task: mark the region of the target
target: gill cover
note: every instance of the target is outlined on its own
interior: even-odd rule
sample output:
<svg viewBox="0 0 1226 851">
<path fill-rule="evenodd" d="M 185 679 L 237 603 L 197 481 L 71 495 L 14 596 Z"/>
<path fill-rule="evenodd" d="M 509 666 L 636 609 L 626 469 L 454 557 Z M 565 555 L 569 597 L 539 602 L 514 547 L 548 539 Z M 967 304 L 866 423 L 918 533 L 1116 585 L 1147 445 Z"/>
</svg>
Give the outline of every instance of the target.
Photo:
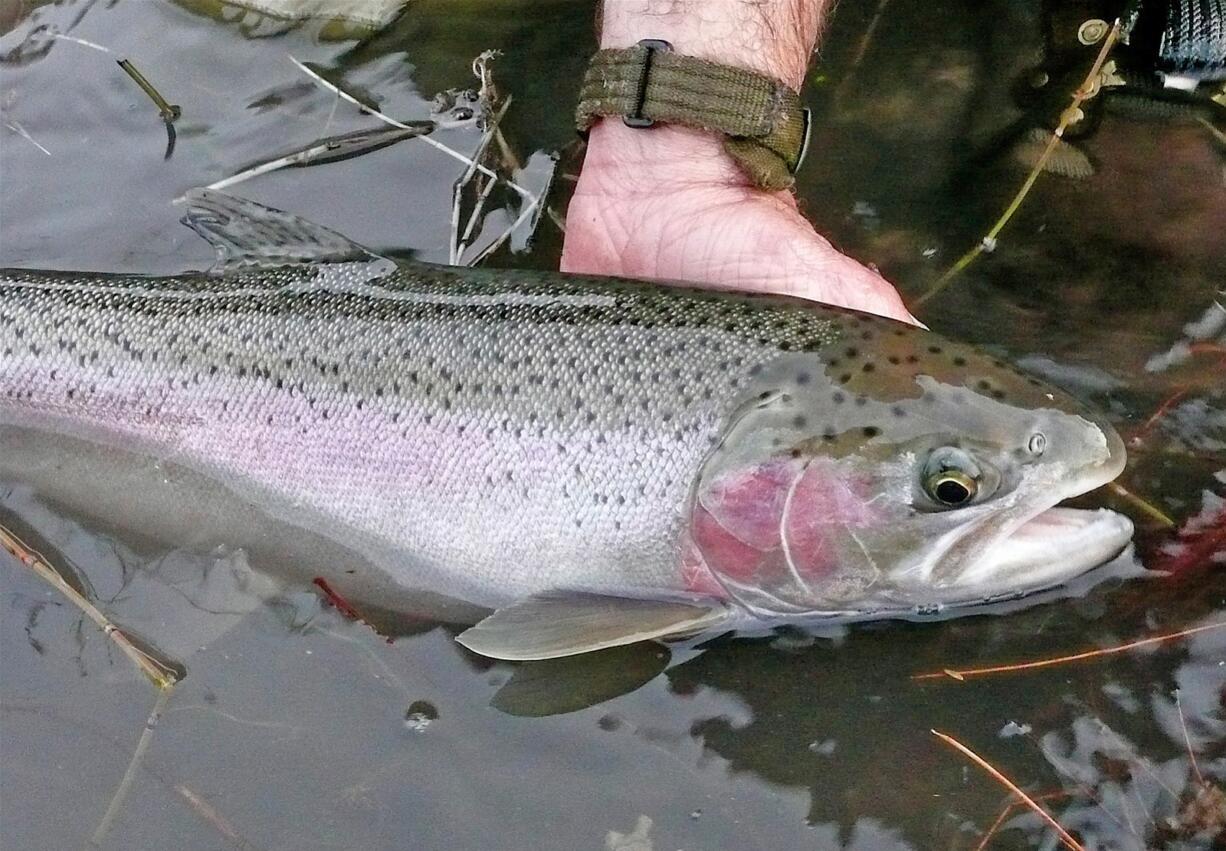
<svg viewBox="0 0 1226 851">
<path fill-rule="evenodd" d="M 961 363 L 959 374 L 932 360 L 908 366 L 906 358 L 896 358 L 871 373 L 872 381 L 848 382 L 843 374 L 829 374 L 813 356 L 794 355 L 778 359 L 759 375 L 699 473 L 692 496 L 690 538 L 701 565 L 727 595 L 758 616 L 862 612 L 963 604 L 1049 586 L 1068 578 L 1068 567 L 1050 557 L 1010 559 L 1014 533 L 1060 501 L 1099 486 L 1120 473 L 1124 450 L 1113 430 L 1054 389 L 1036 388 L 970 350 L 959 347 L 954 355 Z M 940 339 L 916 330 L 923 343 Z"/>
</svg>

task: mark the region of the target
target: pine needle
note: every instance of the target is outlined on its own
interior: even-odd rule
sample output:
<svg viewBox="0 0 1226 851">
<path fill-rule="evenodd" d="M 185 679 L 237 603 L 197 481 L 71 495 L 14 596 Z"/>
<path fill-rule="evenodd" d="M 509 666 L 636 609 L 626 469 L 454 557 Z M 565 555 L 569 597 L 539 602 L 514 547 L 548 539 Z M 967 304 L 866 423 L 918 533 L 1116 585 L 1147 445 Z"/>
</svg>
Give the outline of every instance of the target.
<svg viewBox="0 0 1226 851">
<path fill-rule="evenodd" d="M 968 678 L 998 673 L 1008 673 L 1049 667 L 1092 658 L 1117 654 L 1141 647 L 1154 645 L 1186 636 L 1217 629 L 1226 628 L 1226 620 L 1138 640 L 1121 645 L 1105 648 L 1101 648 L 1069 655 L 1026 662 L 968 669 L 944 669 L 940 671 L 914 675 L 910 678 L 915 681 L 944 678 L 948 677 L 961 681 Z"/>
<path fill-rule="evenodd" d="M 932 729 L 933 734 L 968 757 L 1019 798 L 1021 802 L 1037 814 L 1055 830 L 1063 843 L 1074 851 L 1085 851 L 1084 847 L 1079 843 L 1043 808 L 1002 773 L 973 751 L 949 735 Z"/>
</svg>

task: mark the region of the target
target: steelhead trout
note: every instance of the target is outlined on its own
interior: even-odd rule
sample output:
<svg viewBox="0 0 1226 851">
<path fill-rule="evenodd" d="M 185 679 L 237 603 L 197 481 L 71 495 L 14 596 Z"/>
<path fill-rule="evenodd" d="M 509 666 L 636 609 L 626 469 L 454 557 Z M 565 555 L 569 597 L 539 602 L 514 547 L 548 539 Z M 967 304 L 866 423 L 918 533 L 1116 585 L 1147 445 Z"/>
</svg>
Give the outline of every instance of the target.
<svg viewBox="0 0 1226 851">
<path fill-rule="evenodd" d="M 469 647 L 497 658 L 543 658 L 706 629 L 834 615 L 894 615 L 976 603 L 1054 586 L 1114 557 L 1131 539 L 1131 524 L 1115 512 L 1053 507 L 1114 479 L 1124 467 L 1125 449 L 1113 428 L 1066 394 L 969 346 L 887 319 L 780 296 L 746 295 L 546 272 L 457 269 L 375 258 L 338 235 L 281 212 L 211 193 L 198 196 L 185 221 L 232 256 L 218 271 L 161 278 L 9 269 L 0 276 L 0 477 L 90 496 L 97 510 L 146 501 L 210 521 L 191 496 L 146 498 L 183 470 L 298 531 L 301 540 L 353 552 L 391 587 L 421 589 L 497 611 L 459 638 Z M 97 448 L 100 465 L 148 459 L 149 486 L 67 460 L 67 446 Z"/>
</svg>

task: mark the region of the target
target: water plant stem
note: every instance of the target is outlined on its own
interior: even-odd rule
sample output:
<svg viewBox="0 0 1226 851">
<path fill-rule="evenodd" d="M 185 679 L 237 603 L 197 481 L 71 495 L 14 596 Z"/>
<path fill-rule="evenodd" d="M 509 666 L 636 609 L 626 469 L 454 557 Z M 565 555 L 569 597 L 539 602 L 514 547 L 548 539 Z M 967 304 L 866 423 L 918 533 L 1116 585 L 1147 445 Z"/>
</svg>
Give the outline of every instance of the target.
<svg viewBox="0 0 1226 851">
<path fill-rule="evenodd" d="M 1067 127 L 1084 117 L 1079 105 L 1099 92 L 1099 73 L 1121 31 L 1121 21 L 1117 18 L 1103 41 L 1103 45 L 1082 84 L 1073 94 L 1070 106 L 1062 112 L 1059 123 L 1053 132 L 1044 150 L 1013 199 L 985 236 L 959 259 L 925 292 L 912 303 L 911 310 L 916 310 L 941 291 L 960 273 L 984 252 L 991 252 L 996 248 L 999 235 L 1020 207 L 1049 159 L 1058 146 Z"/>
</svg>

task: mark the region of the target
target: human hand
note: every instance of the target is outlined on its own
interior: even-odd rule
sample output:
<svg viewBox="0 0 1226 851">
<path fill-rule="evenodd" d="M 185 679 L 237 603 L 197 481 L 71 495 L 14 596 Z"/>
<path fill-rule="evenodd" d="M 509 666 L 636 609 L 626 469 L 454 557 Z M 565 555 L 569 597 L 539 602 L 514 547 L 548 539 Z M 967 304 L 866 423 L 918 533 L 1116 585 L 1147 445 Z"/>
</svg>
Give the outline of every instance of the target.
<svg viewBox="0 0 1226 851">
<path fill-rule="evenodd" d="M 713 134 L 674 125 L 632 130 L 616 119 L 605 118 L 592 127 L 586 157 L 568 213 L 562 264 L 563 271 L 683 281 L 711 287 L 789 294 L 914 322 L 894 288 L 880 275 L 835 250 L 800 213 L 791 192 L 767 192 L 752 186 Z M 743 67 L 778 78 L 796 90 L 801 84 L 828 0 L 722 0 L 716 5 L 697 0 L 604 0 L 601 24 L 601 47 L 629 47 L 642 38 L 665 38 L 679 53 Z"/>
<path fill-rule="evenodd" d="M 791 192 L 769 193 L 750 185 L 713 135 L 674 126 L 635 131 L 614 120 L 603 120 L 593 128 L 583 169 L 569 209 L 562 265 L 563 271 L 691 282 L 710 287 L 788 294 L 914 322 L 895 289 L 883 277 L 833 248 L 800 213 Z"/>
</svg>

